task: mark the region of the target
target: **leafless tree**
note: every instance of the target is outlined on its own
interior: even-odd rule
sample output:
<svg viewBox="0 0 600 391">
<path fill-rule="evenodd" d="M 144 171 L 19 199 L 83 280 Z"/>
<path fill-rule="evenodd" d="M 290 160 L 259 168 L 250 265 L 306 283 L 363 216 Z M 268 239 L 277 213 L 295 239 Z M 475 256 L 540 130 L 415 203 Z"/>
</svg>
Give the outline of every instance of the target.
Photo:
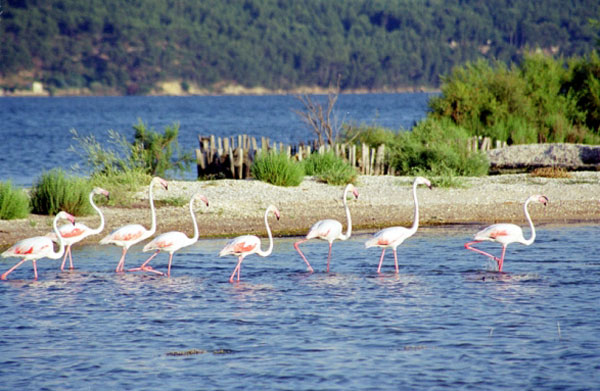
<svg viewBox="0 0 600 391">
<path fill-rule="evenodd" d="M 314 98 L 307 94 L 297 95 L 296 98 L 301 101 L 304 106 L 305 111 L 297 110 L 293 111 L 314 131 L 318 138 L 319 146 L 327 144 L 332 145 L 335 143 L 340 127 L 334 114 L 334 107 L 339 95 L 339 79 L 335 89 L 330 89 L 327 96 L 327 105 L 325 107 Z"/>
</svg>

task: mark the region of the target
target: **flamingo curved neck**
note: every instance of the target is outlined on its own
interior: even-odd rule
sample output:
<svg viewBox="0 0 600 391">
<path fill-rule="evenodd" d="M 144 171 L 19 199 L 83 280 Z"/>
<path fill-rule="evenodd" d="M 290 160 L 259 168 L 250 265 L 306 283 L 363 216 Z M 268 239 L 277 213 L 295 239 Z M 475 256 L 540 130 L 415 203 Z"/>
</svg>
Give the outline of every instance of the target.
<svg viewBox="0 0 600 391">
<path fill-rule="evenodd" d="M 347 230 L 345 235 L 340 235 L 340 240 L 346 240 L 351 237 L 352 229 L 352 223 L 351 216 L 349 208 L 347 204 L 347 195 L 349 188 L 350 187 L 346 187 L 346 188 L 343 195 L 343 203 L 345 210 L 345 211 L 347 218 Z"/>
<path fill-rule="evenodd" d="M 153 198 L 153 187 L 155 183 L 154 179 L 150 184 L 149 189 L 149 202 L 150 204 L 152 221 L 148 236 L 152 235 L 155 232 L 156 228 L 156 216 Z"/>
<path fill-rule="evenodd" d="M 523 238 L 522 244 L 526 245 L 530 245 L 534 242 L 536 235 L 535 228 L 532 221 L 528 211 L 528 206 L 531 200 L 532 199 L 529 199 L 525 202 L 524 207 L 524 213 L 529 224 L 531 232 L 531 235 L 529 239 L 525 239 Z"/>
<path fill-rule="evenodd" d="M 269 240 L 269 246 L 266 251 L 262 251 L 260 248 L 257 252 L 258 255 L 265 257 L 271 254 L 271 253 L 273 249 L 273 239 L 269 224 L 268 223 L 268 215 L 271 209 L 267 209 L 264 216 L 264 220 Z"/>
<path fill-rule="evenodd" d="M 193 209 L 194 199 L 193 197 L 190 203 L 189 208 L 191 216 L 193 222 L 194 232 L 193 236 L 190 240 L 192 243 L 197 241 L 199 237 L 199 231 L 195 214 Z"/>
<path fill-rule="evenodd" d="M 413 184 L 413 188 L 414 212 L 414 220 L 412 226 L 409 231 L 413 234 L 417 231 L 419 224 L 419 210 L 417 194 L 417 187 L 418 185 L 416 181 Z"/>
<path fill-rule="evenodd" d="M 91 230 L 91 235 L 94 235 L 100 233 L 104 228 L 105 222 L 103 214 L 99 208 L 96 205 L 93 200 L 94 193 L 92 191 L 89 196 L 89 200 L 92 207 L 98 214 L 100 217 L 100 222 L 99 226 L 95 229 Z"/>
<path fill-rule="evenodd" d="M 59 215 L 58 215 L 54 218 L 53 223 L 53 231 L 55 234 L 57 238 L 59 245 L 59 247 L 58 252 L 54 252 L 45 257 L 52 259 L 58 259 L 62 257 L 64 253 L 65 249 L 65 244 L 63 240 L 63 238 L 58 229 L 57 224 L 57 223 L 59 219 Z"/>
</svg>

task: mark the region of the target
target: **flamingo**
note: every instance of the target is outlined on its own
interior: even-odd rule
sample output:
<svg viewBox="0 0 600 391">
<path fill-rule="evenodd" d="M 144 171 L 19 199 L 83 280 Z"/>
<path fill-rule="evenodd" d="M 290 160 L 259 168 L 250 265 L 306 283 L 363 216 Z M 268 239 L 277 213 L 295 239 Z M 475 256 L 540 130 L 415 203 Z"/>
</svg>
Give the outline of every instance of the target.
<svg viewBox="0 0 600 391">
<path fill-rule="evenodd" d="M 230 277 L 229 282 L 233 283 L 234 276 L 237 271 L 237 280 L 239 283 L 242 263 L 245 257 L 252 254 L 256 254 L 260 256 L 265 257 L 271 254 L 273 249 L 273 240 L 271 231 L 268 222 L 268 218 L 269 212 L 273 212 L 278 221 L 280 217 L 280 211 L 273 205 L 269 205 L 264 216 L 264 220 L 269 240 L 269 247 L 265 252 L 260 249 L 261 241 L 257 236 L 251 235 L 245 235 L 237 237 L 228 242 L 224 248 L 220 251 L 219 256 L 233 255 L 238 256 L 238 262 Z"/>
<path fill-rule="evenodd" d="M 209 203 L 207 198 L 203 195 L 196 193 L 191 199 L 189 203 L 189 208 L 194 228 L 194 234 L 192 238 L 188 238 L 184 233 L 176 231 L 167 232 L 159 235 L 143 247 L 143 252 L 155 251 L 140 267 L 128 270 L 131 272 L 134 271 L 147 271 L 162 275 L 162 273 L 146 265 L 160 252 L 165 251 L 169 253 L 169 258 L 167 276 L 170 276 L 171 266 L 174 252 L 182 248 L 194 244 L 199 239 L 199 232 L 194 210 L 194 203 L 197 199 L 203 201 L 208 208 Z"/>
<path fill-rule="evenodd" d="M 545 207 L 548 202 L 548 198 L 543 195 L 532 195 L 524 202 L 524 213 L 529 224 L 531 232 L 530 239 L 525 239 L 521 227 L 513 224 L 506 223 L 494 224 L 476 233 L 474 237 L 474 241 L 466 243 L 464 246 L 468 249 L 489 257 L 496 261 L 498 265 L 498 271 L 501 273 L 507 245 L 511 243 L 520 243 L 529 246 L 534 242 L 536 235 L 534 226 L 528 211 L 528 206 L 530 202 L 542 203 Z M 502 244 L 502 253 L 500 259 L 484 251 L 471 247 L 473 245 L 482 241 L 490 241 Z"/>
<path fill-rule="evenodd" d="M 126 225 L 115 230 L 101 240 L 99 244 L 113 244 L 123 248 L 121 257 L 115 271 L 120 272 L 124 272 L 124 264 L 127 251 L 131 246 L 140 242 L 153 235 L 156 230 L 156 216 L 153 198 L 153 193 L 152 189 L 155 184 L 159 184 L 167 190 L 168 190 L 168 185 L 166 181 L 159 177 L 154 177 L 151 182 L 148 188 L 149 199 L 152 221 L 150 230 L 145 229 L 141 224 L 132 224 Z"/>
<path fill-rule="evenodd" d="M 357 189 L 352 184 L 348 184 L 345 188 L 342 199 L 347 218 L 347 230 L 346 234 L 342 234 L 342 225 L 339 221 L 331 219 L 320 220 L 313 225 L 304 239 L 298 241 L 293 245 L 307 265 L 309 273 L 314 271 L 310 264 L 300 249 L 299 245 L 311 239 L 316 238 L 328 241 L 329 243 L 329 249 L 327 261 L 327 272 L 329 272 L 332 247 L 333 241 L 337 239 L 342 240 L 346 240 L 350 238 L 352 229 L 351 215 L 347 203 L 347 194 L 350 190 L 356 199 L 357 199 L 359 195 Z"/>
<path fill-rule="evenodd" d="M 6 280 L 7 276 L 27 260 L 32 260 L 34 273 L 34 280 L 38 279 L 37 267 L 36 262 L 42 258 L 58 259 L 62 257 L 65 250 L 65 242 L 59 234 L 57 223 L 59 219 L 66 219 L 75 224 L 75 218 L 66 212 L 62 211 L 55 216 L 53 223 L 53 232 L 57 235 L 59 246 L 59 251 L 54 253 L 53 242 L 48 236 L 40 236 L 29 238 L 19 241 L 1 254 L 4 257 L 18 257 L 23 259 L 0 276 L 0 280 Z"/>
<path fill-rule="evenodd" d="M 109 192 L 96 186 L 89 194 L 89 201 L 92 206 L 100 216 L 100 224 L 95 230 L 81 223 L 71 224 L 65 224 L 59 227 L 59 232 L 65 242 L 66 248 L 61 267 L 61 271 L 63 270 L 68 256 L 69 258 L 70 269 L 74 269 L 71 250 L 72 245 L 85 239 L 86 237 L 100 233 L 104 228 L 105 223 L 103 214 L 93 201 L 93 195 L 103 195 L 109 198 Z M 53 233 L 47 234 L 52 240 L 56 242 L 58 237 Z"/>
<path fill-rule="evenodd" d="M 414 220 L 411 228 L 410 229 L 403 227 L 391 227 L 381 230 L 374 234 L 374 237 L 365 243 L 365 248 L 378 247 L 382 248 L 382 251 L 377 272 L 380 273 L 381 268 L 385 253 L 387 247 L 393 249 L 396 273 L 399 273 L 399 270 L 397 256 L 397 247 L 405 240 L 415 234 L 419 225 L 419 209 L 417 197 L 417 186 L 422 184 L 430 188 L 432 187 L 430 181 L 422 177 L 416 177 L 413 183 L 413 196 L 415 208 L 414 211 Z"/>
</svg>

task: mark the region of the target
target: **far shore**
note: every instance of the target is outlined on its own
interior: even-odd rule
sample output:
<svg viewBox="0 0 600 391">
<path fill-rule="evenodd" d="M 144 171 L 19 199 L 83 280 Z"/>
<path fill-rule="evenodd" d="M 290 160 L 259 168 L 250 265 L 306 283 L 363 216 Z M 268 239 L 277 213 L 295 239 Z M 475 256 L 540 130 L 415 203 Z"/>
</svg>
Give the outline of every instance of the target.
<svg viewBox="0 0 600 391">
<path fill-rule="evenodd" d="M 531 194 L 545 194 L 550 200 L 547 208 L 538 204 L 530 206 L 530 213 L 535 225 L 553 224 L 600 223 L 600 172 L 574 172 L 571 179 L 554 179 L 532 177 L 527 174 L 514 174 L 460 179 L 460 187 L 426 189 L 423 185 L 417 189 L 421 228 L 461 224 L 473 225 L 473 233 L 479 228 L 498 222 L 510 222 L 526 226 L 522 203 Z M 312 224 L 323 218 L 336 218 L 346 226 L 346 219 L 341 200 L 343 186 L 331 186 L 307 177 L 299 187 L 278 187 L 254 180 L 170 181 L 168 191 L 155 189 L 155 199 L 179 197 L 188 201 L 195 192 L 202 192 L 209 200 L 210 206 L 197 211 L 201 238 L 231 237 L 248 233 L 266 236 L 263 218 L 264 210 L 271 203 L 281 210 L 281 220 L 270 222 L 275 236 L 305 235 Z M 385 176 L 360 176 L 356 184 L 360 195 L 359 200 L 349 200 L 354 232 L 369 232 L 395 225 L 408 226 L 412 223 L 414 208 L 411 185 L 413 178 Z M 107 222 L 103 234 L 88 238 L 84 243 L 97 243 L 102 236 L 124 224 L 137 223 L 150 227 L 150 220 L 147 193 L 145 189 L 134 196 L 137 200 L 131 208 L 102 207 Z M 52 218 L 48 216 L 31 215 L 27 218 L 18 220 L 0 220 L 0 248 L 5 248 L 22 239 L 50 232 Z M 191 236 L 193 231 L 187 205 L 182 207 L 165 206 L 157 208 L 158 233 L 173 230 L 182 231 Z M 98 216 L 92 215 L 77 219 L 93 228 L 99 223 Z"/>
</svg>

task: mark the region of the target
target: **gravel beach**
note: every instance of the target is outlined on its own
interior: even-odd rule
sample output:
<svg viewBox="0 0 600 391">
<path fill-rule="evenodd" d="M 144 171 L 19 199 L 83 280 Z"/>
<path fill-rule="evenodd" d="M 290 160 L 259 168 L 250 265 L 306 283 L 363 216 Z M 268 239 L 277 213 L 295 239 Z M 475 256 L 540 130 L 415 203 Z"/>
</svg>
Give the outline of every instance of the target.
<svg viewBox="0 0 600 391">
<path fill-rule="evenodd" d="M 435 187 L 431 190 L 421 185 L 417 191 L 420 209 L 420 226 L 434 226 L 456 224 L 488 225 L 497 222 L 525 223 L 522 204 L 530 194 L 545 194 L 549 199 L 549 206 L 530 205 L 530 213 L 536 225 L 587 223 L 600 222 L 600 172 L 573 172 L 571 178 L 563 179 L 533 177 L 527 174 L 515 174 L 458 179 L 460 187 Z M 330 186 L 307 176 L 299 187 L 278 187 L 255 180 L 170 181 L 168 192 L 156 186 L 154 191 L 156 200 L 175 197 L 187 200 L 197 191 L 209 198 L 210 207 L 199 207 L 197 214 L 201 237 L 230 237 L 246 233 L 265 234 L 263 216 L 265 208 L 272 203 L 281 210 L 281 220 L 270 222 L 275 236 L 304 235 L 313 223 L 322 218 L 338 218 L 346 227 L 344 210 L 341 201 L 343 186 Z M 356 184 L 360 195 L 358 200 L 349 200 L 354 230 L 368 232 L 394 225 L 409 226 L 412 222 L 414 206 L 412 195 L 412 177 L 372 176 L 360 176 Z M 105 232 L 89 238 L 83 243 L 96 243 L 106 234 L 124 224 L 137 223 L 149 227 L 151 222 L 146 190 L 135 195 L 137 200 L 131 208 L 102 207 L 106 220 Z M 52 217 L 31 215 L 26 219 L 6 221 L 0 219 L 0 248 L 4 248 L 23 238 L 45 234 L 51 230 Z M 157 233 L 178 229 L 191 236 L 193 231 L 187 205 L 179 207 L 167 206 L 157 208 Z M 98 216 L 93 215 L 77 219 L 92 227 L 98 226 Z"/>
</svg>

